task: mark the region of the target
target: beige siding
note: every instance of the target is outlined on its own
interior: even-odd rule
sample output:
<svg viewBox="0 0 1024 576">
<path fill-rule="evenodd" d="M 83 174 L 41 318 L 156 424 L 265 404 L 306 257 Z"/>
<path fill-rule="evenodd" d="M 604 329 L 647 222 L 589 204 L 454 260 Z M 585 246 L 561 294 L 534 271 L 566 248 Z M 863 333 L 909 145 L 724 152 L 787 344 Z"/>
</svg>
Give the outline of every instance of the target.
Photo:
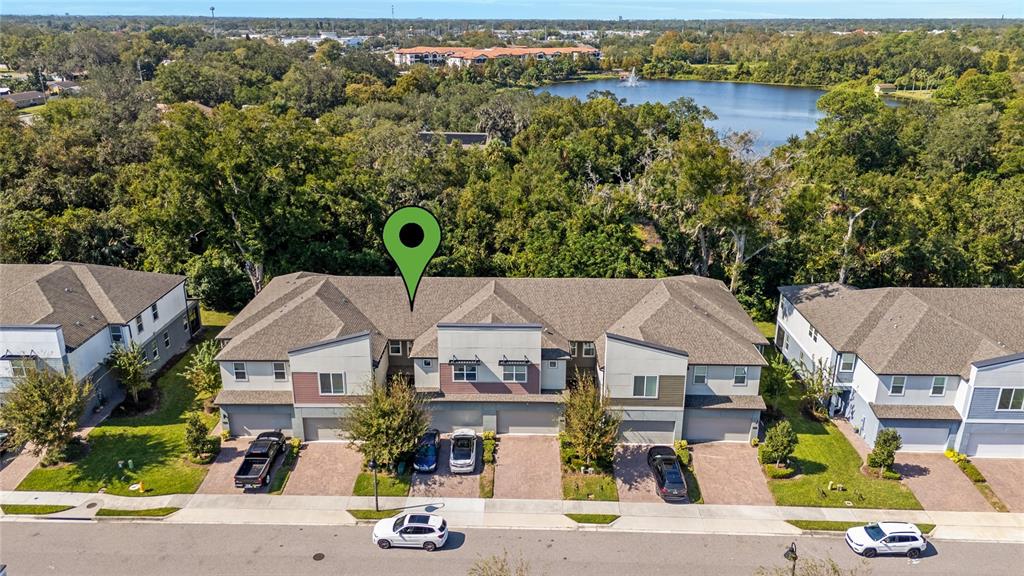
<svg viewBox="0 0 1024 576">
<path fill-rule="evenodd" d="M 661 375 L 659 379 L 658 398 L 625 398 L 617 397 L 611 399 L 612 404 L 618 406 L 651 406 L 682 407 L 684 401 L 686 381 L 685 377 L 681 375 Z"/>
</svg>

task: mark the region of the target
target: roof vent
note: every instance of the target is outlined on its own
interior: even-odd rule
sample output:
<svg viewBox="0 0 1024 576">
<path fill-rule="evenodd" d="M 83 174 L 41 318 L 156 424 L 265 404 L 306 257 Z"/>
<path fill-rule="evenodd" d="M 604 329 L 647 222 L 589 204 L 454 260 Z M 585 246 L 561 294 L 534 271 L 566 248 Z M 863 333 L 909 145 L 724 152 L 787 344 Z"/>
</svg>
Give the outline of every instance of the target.
<svg viewBox="0 0 1024 576">
<path fill-rule="evenodd" d="M 93 320 L 98 320 L 98 318 L 97 316 L 93 314 L 94 315 L 90 315 L 90 318 Z"/>
<path fill-rule="evenodd" d="M 83 324 L 81 321 L 75 321 L 75 325 L 80 327 L 84 325 Z"/>
<path fill-rule="evenodd" d="M 64 289 L 65 294 L 66 293 L 70 293 L 73 291 L 70 288 L 66 287 Z"/>
</svg>

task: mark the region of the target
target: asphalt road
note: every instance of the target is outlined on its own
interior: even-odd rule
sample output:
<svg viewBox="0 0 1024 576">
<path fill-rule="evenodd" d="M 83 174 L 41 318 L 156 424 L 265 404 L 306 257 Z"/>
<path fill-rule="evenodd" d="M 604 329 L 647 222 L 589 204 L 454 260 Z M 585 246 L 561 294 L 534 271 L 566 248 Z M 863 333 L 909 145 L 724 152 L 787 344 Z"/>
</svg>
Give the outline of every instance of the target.
<svg viewBox="0 0 1024 576">
<path fill-rule="evenodd" d="M 370 544 L 370 527 L 331 527 L 192 525 L 149 523 L 77 523 L 47 521 L 0 523 L 0 563 L 7 563 L 9 576 L 62 575 L 207 575 L 266 574 L 310 575 L 379 574 L 465 574 L 479 558 L 507 550 L 510 557 L 527 560 L 531 576 L 571 574 L 592 576 L 669 575 L 685 574 L 723 576 L 756 574 L 760 568 L 786 567 L 782 554 L 790 539 L 774 537 L 500 530 L 454 530 L 446 548 L 430 554 L 419 550 L 381 550 Z M 1024 545 L 948 542 L 938 542 L 925 558 L 913 564 L 904 558 L 876 558 L 868 562 L 853 555 L 840 537 L 797 537 L 800 557 L 832 558 L 845 567 L 868 566 L 857 575 L 873 574 L 956 575 L 1020 574 L 1024 559 Z"/>
</svg>

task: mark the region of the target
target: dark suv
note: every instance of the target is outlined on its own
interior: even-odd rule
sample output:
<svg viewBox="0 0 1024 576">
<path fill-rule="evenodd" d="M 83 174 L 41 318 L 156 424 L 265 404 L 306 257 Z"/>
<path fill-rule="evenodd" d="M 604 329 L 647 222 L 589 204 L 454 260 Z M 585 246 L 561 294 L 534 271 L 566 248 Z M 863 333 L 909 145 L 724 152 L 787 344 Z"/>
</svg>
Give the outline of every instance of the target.
<svg viewBox="0 0 1024 576">
<path fill-rule="evenodd" d="M 672 448 L 664 446 L 654 446 L 649 449 L 647 460 L 656 481 L 658 495 L 667 502 L 687 502 L 687 488 L 678 457 Z"/>
</svg>

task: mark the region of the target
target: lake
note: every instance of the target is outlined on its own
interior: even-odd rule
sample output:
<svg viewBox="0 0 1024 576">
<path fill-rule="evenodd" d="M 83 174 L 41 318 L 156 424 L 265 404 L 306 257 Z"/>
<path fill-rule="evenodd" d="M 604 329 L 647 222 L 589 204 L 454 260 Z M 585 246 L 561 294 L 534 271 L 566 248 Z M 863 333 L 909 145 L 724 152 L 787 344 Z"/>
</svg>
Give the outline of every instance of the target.
<svg viewBox="0 0 1024 576">
<path fill-rule="evenodd" d="M 791 135 L 800 136 L 815 129 L 816 123 L 823 115 L 816 107 L 817 100 L 825 92 L 817 89 L 745 83 L 674 80 L 642 80 L 639 86 L 627 86 L 619 80 L 611 79 L 553 84 L 535 90 L 563 97 L 576 97 L 584 101 L 593 90 L 609 90 L 632 105 L 647 102 L 668 103 L 684 96 L 691 98 L 699 105 L 708 107 L 718 118 L 708 124 L 720 133 L 750 131 L 758 136 L 755 148 L 759 154 L 765 154 L 771 149 L 786 142 Z"/>
</svg>

